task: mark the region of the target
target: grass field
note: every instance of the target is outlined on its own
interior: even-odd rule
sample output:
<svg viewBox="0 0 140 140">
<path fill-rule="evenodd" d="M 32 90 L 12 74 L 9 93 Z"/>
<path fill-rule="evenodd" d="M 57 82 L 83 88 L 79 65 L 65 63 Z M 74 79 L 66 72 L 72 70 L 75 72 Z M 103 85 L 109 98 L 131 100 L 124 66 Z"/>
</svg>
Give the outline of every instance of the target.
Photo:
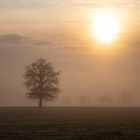
<svg viewBox="0 0 140 140">
<path fill-rule="evenodd" d="M 140 108 L 103 108 L 81 107 L 50 107 L 41 109 L 35 108 L 8 108 L 0 108 L 0 140 L 62 140 L 119 140 L 140 140 Z"/>
</svg>

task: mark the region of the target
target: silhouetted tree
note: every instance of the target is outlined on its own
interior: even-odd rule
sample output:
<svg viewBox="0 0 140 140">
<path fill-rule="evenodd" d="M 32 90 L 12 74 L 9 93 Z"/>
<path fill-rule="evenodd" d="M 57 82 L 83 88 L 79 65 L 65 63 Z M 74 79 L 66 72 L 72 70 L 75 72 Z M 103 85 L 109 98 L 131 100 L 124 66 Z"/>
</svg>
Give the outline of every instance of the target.
<svg viewBox="0 0 140 140">
<path fill-rule="evenodd" d="M 24 75 L 25 79 L 25 84 L 24 82 L 26 89 L 27 87 L 28 92 L 26 93 L 28 97 L 32 99 L 39 100 L 39 107 L 42 107 L 43 103 L 43 101 L 52 101 L 58 97 L 58 95 L 59 91 L 60 91 L 58 86 L 59 82 L 59 76 L 60 72 L 58 72 L 54 71 L 54 69 L 51 63 L 46 60 L 48 59 L 40 58 L 38 59 L 30 65 L 28 66 L 26 66 L 26 71 Z"/>
</svg>

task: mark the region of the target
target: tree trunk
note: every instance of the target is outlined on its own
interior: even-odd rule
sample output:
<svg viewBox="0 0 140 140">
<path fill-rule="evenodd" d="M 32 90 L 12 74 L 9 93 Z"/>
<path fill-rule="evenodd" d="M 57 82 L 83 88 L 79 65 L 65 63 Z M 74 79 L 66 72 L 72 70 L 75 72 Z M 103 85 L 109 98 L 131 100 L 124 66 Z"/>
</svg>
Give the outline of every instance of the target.
<svg viewBox="0 0 140 140">
<path fill-rule="evenodd" d="M 43 106 L 43 98 L 41 96 L 39 99 L 39 108 L 42 108 Z"/>
</svg>

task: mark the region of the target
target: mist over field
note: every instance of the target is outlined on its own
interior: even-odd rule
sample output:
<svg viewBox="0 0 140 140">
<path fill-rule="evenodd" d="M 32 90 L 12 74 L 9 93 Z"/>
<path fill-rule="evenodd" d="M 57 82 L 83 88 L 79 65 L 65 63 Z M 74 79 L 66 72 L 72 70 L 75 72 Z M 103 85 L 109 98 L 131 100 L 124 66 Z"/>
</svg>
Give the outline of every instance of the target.
<svg viewBox="0 0 140 140">
<path fill-rule="evenodd" d="M 56 70 L 61 70 L 61 75 L 60 84 L 61 92 L 58 99 L 54 102 L 46 103 L 45 106 L 124 106 L 140 106 L 139 99 L 140 101 L 140 85 L 139 87 L 140 79 L 140 42 L 139 38 L 140 32 L 140 11 L 139 13 L 140 4 L 139 0 L 128 0 L 124 1 L 118 0 L 112 1 L 98 0 L 100 1 L 82 0 L 70 1 L 54 0 L 50 1 L 36 0 L 6 0 L 4 1 L 0 0 L 0 12 L 1 16 L 0 21 L 1 25 L 0 42 L 0 106 L 32 106 L 36 105 L 36 101 L 29 101 L 25 95 L 25 88 L 23 85 L 24 80 L 23 75 L 25 71 L 25 66 L 31 63 L 38 58 L 41 57 L 47 58 L 54 66 Z M 122 28 L 116 40 L 108 45 L 110 48 L 102 48 L 100 43 L 93 37 L 92 29 L 94 22 L 94 13 L 103 7 L 109 7 L 121 13 L 120 20 L 122 19 Z"/>
<path fill-rule="evenodd" d="M 140 0 L 0 0 L 0 140 L 93 140 L 140 140 Z"/>
</svg>

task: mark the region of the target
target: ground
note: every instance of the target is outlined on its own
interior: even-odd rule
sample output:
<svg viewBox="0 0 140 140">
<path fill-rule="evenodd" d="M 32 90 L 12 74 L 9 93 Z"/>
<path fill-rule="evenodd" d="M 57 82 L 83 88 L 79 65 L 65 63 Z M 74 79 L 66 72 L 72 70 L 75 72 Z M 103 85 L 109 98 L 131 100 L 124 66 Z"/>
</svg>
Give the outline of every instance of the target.
<svg viewBox="0 0 140 140">
<path fill-rule="evenodd" d="M 0 110 L 0 140 L 140 140 L 140 108 L 105 108 L 83 107 L 50 107 L 41 109 L 37 108 L 25 107 L 17 107 L 13 108 L 1 107 Z"/>
</svg>

